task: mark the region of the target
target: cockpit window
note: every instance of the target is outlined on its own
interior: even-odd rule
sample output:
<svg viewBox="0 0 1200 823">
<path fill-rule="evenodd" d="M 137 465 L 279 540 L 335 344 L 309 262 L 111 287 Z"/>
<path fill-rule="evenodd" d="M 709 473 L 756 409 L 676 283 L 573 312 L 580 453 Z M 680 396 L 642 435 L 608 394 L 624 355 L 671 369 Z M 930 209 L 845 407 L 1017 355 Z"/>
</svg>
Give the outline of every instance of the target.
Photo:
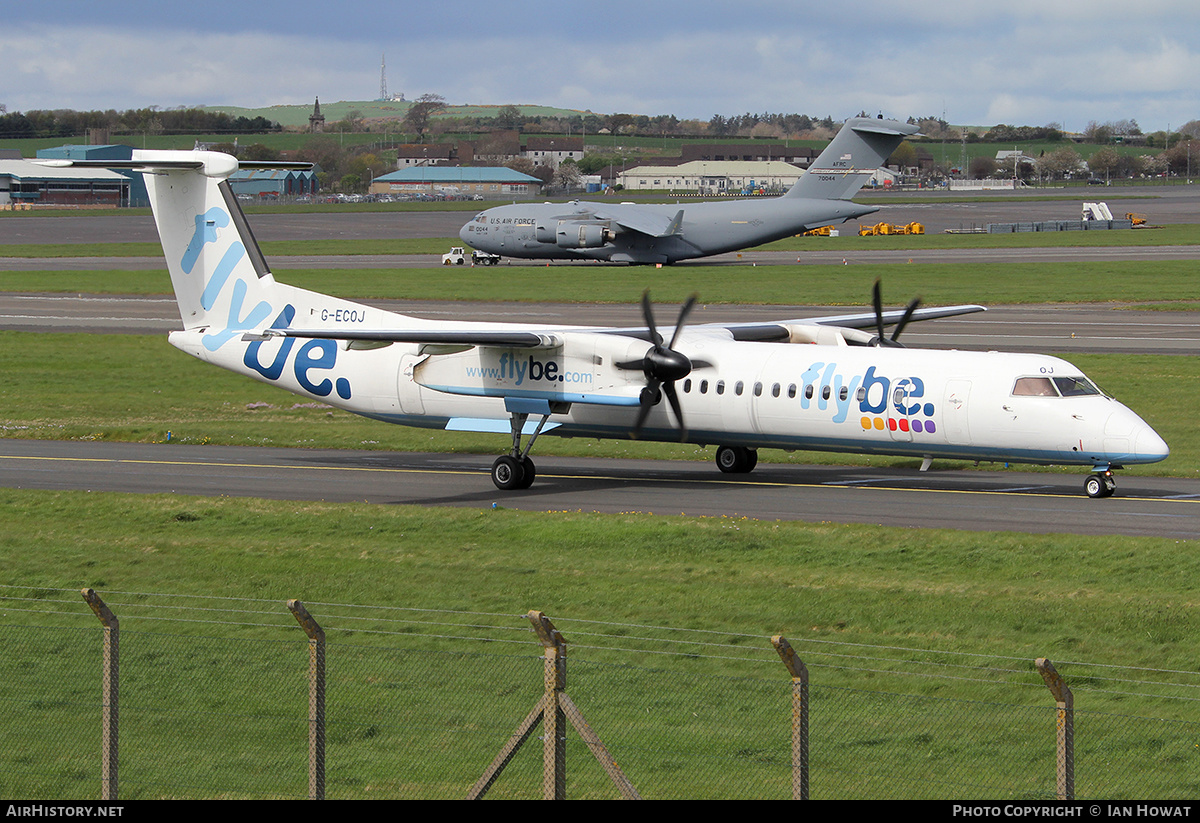
<svg viewBox="0 0 1200 823">
<path fill-rule="evenodd" d="M 1065 397 L 1100 395 L 1100 391 L 1091 381 L 1084 377 L 1054 377 L 1053 381 L 1061 395 Z"/>
<path fill-rule="evenodd" d="M 1101 395 L 1102 393 L 1090 380 L 1082 376 L 1073 376 L 1069 377 L 1023 377 L 1016 380 L 1012 393 L 1015 396 L 1072 397 Z"/>
<path fill-rule="evenodd" d="M 1053 397 L 1059 395 L 1051 379 L 1044 377 L 1023 377 L 1017 379 L 1012 392 L 1013 396 L 1044 396 Z"/>
</svg>

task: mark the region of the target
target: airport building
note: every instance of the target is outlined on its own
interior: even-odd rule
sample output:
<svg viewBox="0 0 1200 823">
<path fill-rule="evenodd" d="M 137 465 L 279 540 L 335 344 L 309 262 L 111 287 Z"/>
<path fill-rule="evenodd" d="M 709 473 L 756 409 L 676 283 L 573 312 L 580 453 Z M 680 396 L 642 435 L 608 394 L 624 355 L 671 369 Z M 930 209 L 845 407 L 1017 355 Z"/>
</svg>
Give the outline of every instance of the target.
<svg viewBox="0 0 1200 823">
<path fill-rule="evenodd" d="M 0 209 L 9 209 L 41 205 L 118 207 L 130 203 L 132 179 L 115 172 L 103 169 L 53 168 L 14 156 L 0 158 Z"/>
<path fill-rule="evenodd" d="M 312 170 L 246 169 L 240 169 L 229 178 L 230 186 L 234 193 L 262 199 L 271 199 L 283 197 L 295 197 L 317 194 L 319 186 L 316 173 Z"/>
<path fill-rule="evenodd" d="M 473 197 L 479 195 L 487 199 L 533 196 L 540 192 L 541 182 L 538 178 L 506 168 L 478 167 L 423 166 L 399 170 L 376 178 L 370 185 L 370 194 L 445 195 Z"/>
<path fill-rule="evenodd" d="M 673 166 L 641 166 L 618 173 L 618 182 L 628 191 L 650 190 L 695 193 L 707 195 L 764 192 L 780 193 L 790 188 L 805 171 L 800 167 L 779 161 L 703 161 L 697 160 Z"/>
</svg>

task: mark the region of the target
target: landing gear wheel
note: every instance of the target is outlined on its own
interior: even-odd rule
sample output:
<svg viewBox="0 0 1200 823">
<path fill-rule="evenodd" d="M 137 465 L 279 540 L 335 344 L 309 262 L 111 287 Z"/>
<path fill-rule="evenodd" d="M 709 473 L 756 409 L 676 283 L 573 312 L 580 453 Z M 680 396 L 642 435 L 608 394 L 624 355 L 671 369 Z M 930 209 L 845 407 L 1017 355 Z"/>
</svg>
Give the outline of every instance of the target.
<svg viewBox="0 0 1200 823">
<path fill-rule="evenodd" d="M 738 447 L 720 446 L 716 453 L 716 463 L 722 473 L 747 473 L 753 470 L 758 462 L 757 450 L 745 447 Z"/>
<path fill-rule="evenodd" d="M 491 474 L 493 482 L 498 489 L 505 491 L 527 489 L 532 485 L 536 476 L 536 467 L 529 457 L 517 458 L 508 454 L 497 459 L 493 464 Z"/>
<path fill-rule="evenodd" d="M 524 467 L 521 461 L 509 455 L 498 457 L 493 464 L 491 471 L 491 476 L 494 484 L 499 490 L 506 491 L 527 488 L 527 485 L 523 485 L 525 477 Z"/>
<path fill-rule="evenodd" d="M 533 483 L 536 477 L 536 468 L 532 460 L 528 456 L 521 458 L 521 466 L 523 474 L 521 483 L 517 488 L 524 489 L 529 488 Z"/>
<path fill-rule="evenodd" d="M 1085 492 L 1089 498 L 1097 499 L 1106 498 L 1113 494 L 1116 486 L 1115 481 L 1110 474 L 1101 474 L 1097 473 L 1089 476 L 1085 479 L 1084 488 Z"/>
</svg>

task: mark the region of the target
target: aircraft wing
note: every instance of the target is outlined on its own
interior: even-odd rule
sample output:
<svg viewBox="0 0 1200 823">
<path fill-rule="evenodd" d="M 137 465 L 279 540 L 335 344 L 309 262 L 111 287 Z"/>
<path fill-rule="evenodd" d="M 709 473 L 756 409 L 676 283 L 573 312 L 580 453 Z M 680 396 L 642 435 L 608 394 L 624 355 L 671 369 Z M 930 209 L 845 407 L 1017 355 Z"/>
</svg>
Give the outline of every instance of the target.
<svg viewBox="0 0 1200 823">
<path fill-rule="evenodd" d="M 627 204 L 604 204 L 595 209 L 594 214 L 597 219 L 612 221 L 627 229 L 645 234 L 652 237 L 664 237 L 678 234 L 683 218 L 683 209 L 679 209 L 673 216 L 640 206 Z"/>
<path fill-rule="evenodd" d="M 561 336 L 551 332 L 492 330 L 392 329 L 364 330 L 351 330 L 335 328 L 311 329 L 272 328 L 245 335 L 246 339 L 264 339 L 272 337 L 294 337 L 382 343 L 400 342 L 445 345 L 487 346 L 514 348 L 553 348 L 562 344 Z"/>
<path fill-rule="evenodd" d="M 594 327 L 588 328 L 548 327 L 544 330 L 470 329 L 455 330 L 441 329 L 396 329 L 350 330 L 342 328 L 310 328 L 306 329 L 270 328 L 246 335 L 250 340 L 277 337 L 317 338 L 370 343 L 386 343 L 395 342 L 443 345 L 546 349 L 562 346 L 562 332 L 579 332 L 628 337 L 649 342 L 653 338 L 648 327 Z M 763 323 L 703 324 L 691 328 L 727 331 L 735 340 L 767 342 L 789 340 L 795 326 L 820 326 L 848 329 L 873 329 L 876 325 L 875 313 L 856 313 Z M 960 305 L 956 306 L 915 309 L 908 322 L 943 318 L 985 311 L 985 307 L 978 305 Z M 905 309 L 882 312 L 884 326 L 894 325 L 902 319 Z M 672 328 L 659 330 L 669 337 L 673 332 Z"/>
</svg>

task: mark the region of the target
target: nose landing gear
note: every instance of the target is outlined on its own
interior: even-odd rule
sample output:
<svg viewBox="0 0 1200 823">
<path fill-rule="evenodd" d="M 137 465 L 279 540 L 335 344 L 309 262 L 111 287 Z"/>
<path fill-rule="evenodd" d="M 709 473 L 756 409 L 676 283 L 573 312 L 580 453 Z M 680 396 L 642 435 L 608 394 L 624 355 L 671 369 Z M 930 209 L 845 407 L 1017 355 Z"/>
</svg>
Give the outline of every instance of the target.
<svg viewBox="0 0 1200 823">
<path fill-rule="evenodd" d="M 1116 486 L 1111 467 L 1091 473 L 1085 480 L 1084 487 L 1086 495 L 1090 498 L 1097 499 L 1110 497 L 1114 493 Z"/>
</svg>

